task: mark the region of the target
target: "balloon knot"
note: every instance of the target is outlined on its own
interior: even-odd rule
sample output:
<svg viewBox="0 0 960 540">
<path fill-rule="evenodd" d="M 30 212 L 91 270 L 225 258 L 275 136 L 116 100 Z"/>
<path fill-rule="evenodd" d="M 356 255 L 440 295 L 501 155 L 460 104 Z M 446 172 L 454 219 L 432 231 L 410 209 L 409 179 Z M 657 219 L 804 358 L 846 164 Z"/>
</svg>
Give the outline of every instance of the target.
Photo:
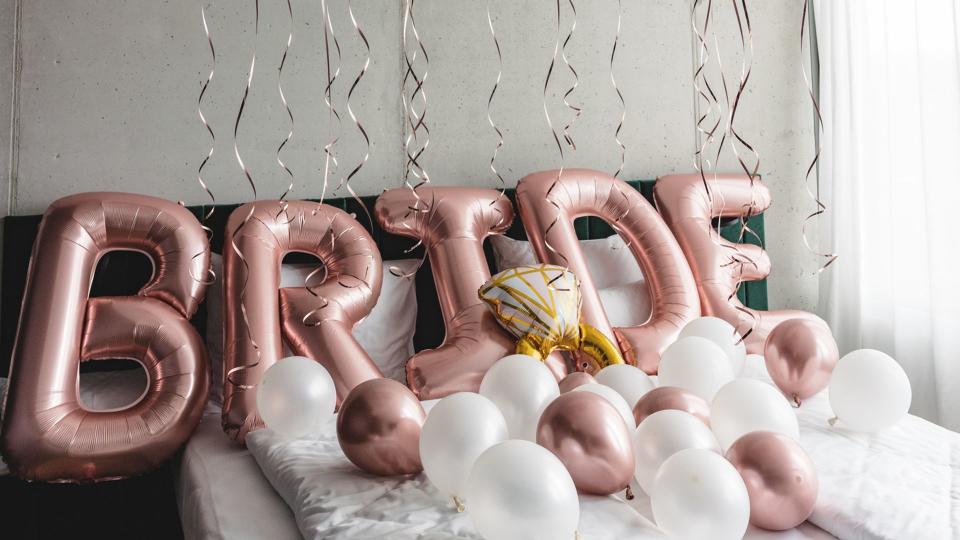
<svg viewBox="0 0 960 540">
<path fill-rule="evenodd" d="M 455 506 L 458 513 L 463 513 L 465 510 L 465 506 L 463 502 L 457 496 L 453 496 L 452 498 Z"/>
<path fill-rule="evenodd" d="M 635 496 L 630 486 L 627 486 L 625 493 L 625 496 L 627 500 L 634 500 Z"/>
<path fill-rule="evenodd" d="M 793 403 L 795 408 L 800 408 L 802 404 L 801 400 L 799 399 L 798 395 L 795 394 L 793 397 Z"/>
<path fill-rule="evenodd" d="M 837 416 L 831 417 L 833 418 L 828 419 L 828 424 L 832 427 L 836 424 L 839 419 Z"/>
</svg>

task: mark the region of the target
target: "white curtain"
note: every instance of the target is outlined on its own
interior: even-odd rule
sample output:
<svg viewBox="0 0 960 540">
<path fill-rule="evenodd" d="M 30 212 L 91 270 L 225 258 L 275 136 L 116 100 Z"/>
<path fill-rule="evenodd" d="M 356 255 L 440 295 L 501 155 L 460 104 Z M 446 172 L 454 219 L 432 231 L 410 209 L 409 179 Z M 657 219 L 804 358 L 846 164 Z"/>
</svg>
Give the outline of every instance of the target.
<svg viewBox="0 0 960 540">
<path fill-rule="evenodd" d="M 820 96 L 824 120 L 823 153 L 819 171 L 823 195 L 831 208 L 820 222 L 820 245 L 835 250 L 841 258 L 821 274 L 820 310 L 833 328 L 842 354 L 856 348 L 878 348 L 897 359 L 909 376 L 913 391 L 912 412 L 954 430 L 960 430 L 960 236 L 956 233 L 960 227 L 960 0 L 814 0 L 820 61 Z"/>
</svg>

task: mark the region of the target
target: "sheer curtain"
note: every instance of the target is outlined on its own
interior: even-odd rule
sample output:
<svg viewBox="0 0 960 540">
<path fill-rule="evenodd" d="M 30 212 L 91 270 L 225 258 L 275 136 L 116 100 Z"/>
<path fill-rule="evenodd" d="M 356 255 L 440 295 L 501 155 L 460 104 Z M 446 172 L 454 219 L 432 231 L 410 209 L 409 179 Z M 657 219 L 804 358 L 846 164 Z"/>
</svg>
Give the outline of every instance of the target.
<svg viewBox="0 0 960 540">
<path fill-rule="evenodd" d="M 821 246 L 839 252 L 840 259 L 820 275 L 820 310 L 833 328 L 842 354 L 856 348 L 877 348 L 896 358 L 908 373 L 913 391 L 912 412 L 952 429 L 960 431 L 960 236 L 960 95 L 960 0 L 814 0 L 820 61 L 820 98 L 824 118 L 823 151 L 820 172 L 822 193 L 830 208 L 820 222 Z"/>
</svg>

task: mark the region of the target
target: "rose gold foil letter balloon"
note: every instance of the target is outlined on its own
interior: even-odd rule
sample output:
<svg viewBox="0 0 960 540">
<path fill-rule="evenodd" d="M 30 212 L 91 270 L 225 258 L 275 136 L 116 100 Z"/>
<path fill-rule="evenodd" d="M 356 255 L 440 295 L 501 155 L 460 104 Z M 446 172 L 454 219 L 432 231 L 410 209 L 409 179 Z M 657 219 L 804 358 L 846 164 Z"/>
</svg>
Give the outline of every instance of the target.
<svg viewBox="0 0 960 540">
<path fill-rule="evenodd" d="M 321 363 L 331 375 L 337 388 L 338 402 L 354 387 L 367 380 L 383 376 L 352 334 L 353 327 L 371 311 L 379 296 L 382 279 L 382 262 L 375 243 L 362 225 L 345 212 L 330 206 L 304 201 L 257 201 L 240 207 L 231 214 L 225 233 L 224 268 L 225 320 L 224 339 L 225 392 L 222 418 L 224 430 L 234 439 L 243 440 L 247 432 L 264 426 L 256 411 L 256 387 L 265 371 L 281 358 L 284 340 L 296 355 L 311 358 Z M 325 267 L 315 276 L 311 275 L 305 287 L 279 288 L 281 260 L 291 251 L 315 255 Z"/>
<path fill-rule="evenodd" d="M 13 358 L 3 424 L 2 451 L 13 474 L 28 480 L 74 482 L 114 479 L 143 473 L 165 461 L 186 441 L 200 419 L 208 388 L 207 357 L 201 338 L 188 321 L 204 295 L 210 258 L 206 236 L 193 214 L 172 202 L 151 197 L 118 193 L 85 193 L 54 201 L 45 213 L 33 248 Z M 146 393 L 138 402 L 118 411 L 87 411 L 80 403 L 77 391 L 79 362 L 113 358 L 135 358 L 143 364 L 149 379 Z M 87 298 L 97 259 L 110 250 L 140 251 L 152 259 L 155 272 L 138 296 Z"/>
<path fill-rule="evenodd" d="M 561 176 L 557 170 L 534 173 L 523 178 L 516 189 L 519 210 L 529 238 L 540 261 L 567 267 L 580 279 L 582 299 L 582 321 L 598 329 L 609 338 L 618 343 L 626 361 L 651 374 L 657 371 L 661 351 L 675 340 L 685 324 L 700 315 L 700 305 L 693 276 L 675 239 L 659 214 L 635 189 L 605 173 L 584 169 L 565 169 Z M 588 215 L 598 216 L 609 222 L 625 240 L 641 268 L 649 287 L 651 302 L 651 318 L 645 323 L 635 327 L 611 328 L 587 268 L 574 228 L 574 218 Z"/>
<path fill-rule="evenodd" d="M 429 257 L 446 331 L 444 342 L 438 348 L 419 352 L 409 360 L 406 366 L 408 385 L 420 399 L 437 399 L 458 391 L 478 392 L 482 377 L 493 363 L 514 352 L 514 339 L 502 328 L 477 295 L 477 291 L 491 276 L 482 246 L 485 237 L 506 231 L 513 219 L 513 210 L 509 200 L 493 190 L 452 187 L 421 186 L 416 192 L 422 200 L 418 202 L 410 189 L 392 189 L 383 193 L 376 202 L 376 216 L 383 228 L 391 233 L 414 238 L 422 242 Z"/>
<path fill-rule="evenodd" d="M 716 218 L 748 217 L 751 213 L 755 215 L 769 207 L 771 200 L 768 188 L 758 179 L 754 179 L 752 186 L 748 177 L 740 175 L 722 175 L 708 179 L 712 196 L 707 193 L 699 174 L 667 175 L 658 179 L 654 191 L 658 208 L 678 241 L 693 271 L 700 297 L 703 314 L 720 318 L 731 324 L 743 335 L 752 329 L 745 338 L 748 354 L 762 354 L 765 339 L 775 326 L 786 320 L 798 318 L 816 322 L 825 326 L 825 322 L 812 314 L 796 310 L 758 311 L 745 307 L 734 294 L 738 281 L 753 281 L 765 278 L 770 273 L 770 261 L 765 251 L 758 246 L 732 243 L 720 237 L 711 221 Z"/>
<path fill-rule="evenodd" d="M 419 450 L 419 440 L 426 414 L 418 399 L 407 387 L 391 379 L 382 378 L 367 381 L 354 388 L 344 400 L 337 419 L 338 441 L 344 453 L 353 464 L 370 473 L 385 476 L 416 474 L 423 470 Z"/>
</svg>

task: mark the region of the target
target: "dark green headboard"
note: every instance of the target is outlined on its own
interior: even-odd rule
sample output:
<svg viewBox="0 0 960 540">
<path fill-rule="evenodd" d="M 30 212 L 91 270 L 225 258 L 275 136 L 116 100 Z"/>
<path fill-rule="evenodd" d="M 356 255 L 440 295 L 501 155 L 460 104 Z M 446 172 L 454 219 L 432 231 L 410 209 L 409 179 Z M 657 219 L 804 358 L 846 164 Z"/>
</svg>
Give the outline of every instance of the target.
<svg viewBox="0 0 960 540">
<path fill-rule="evenodd" d="M 0 298 L 0 374 L 6 374 L 8 370 L 32 246 L 41 220 L 41 215 L 6 217 L 4 223 L 3 262 Z M 149 279 L 152 267 L 142 255 L 119 251 L 106 254 L 99 262 L 91 292 L 95 296 L 134 294 Z M 444 330 L 428 260 L 416 277 L 418 312 L 415 346 L 417 350 L 434 347 L 442 342 Z M 385 261 L 422 256 L 422 248 L 406 253 L 415 241 L 386 233 L 374 222 L 371 232 Z M 214 252 L 222 253 L 225 226 L 230 213 L 240 205 L 221 205 L 216 207 L 207 224 L 214 232 L 212 243 Z M 614 232 L 601 218 L 588 217 L 576 220 L 575 225 L 578 236 L 582 239 L 606 238 Z M 740 290 L 740 298 L 747 306 L 757 309 L 767 309 L 766 281 L 745 283 Z M 327 204 L 355 214 L 364 226 L 370 227 L 363 210 L 355 200 L 347 198 L 327 199 Z M 653 201 L 653 180 L 627 182 L 648 200 Z M 721 228 L 722 236 L 735 241 L 739 233 L 739 222 L 735 221 Z M 205 333 L 206 313 L 204 304 L 192 321 L 201 333 Z M 514 239 L 526 239 L 522 225 L 517 218 L 507 234 Z M 762 216 L 754 216 L 748 224 L 762 239 L 764 230 Z M 372 212 L 376 197 L 365 197 L 361 200 Z M 489 264 L 493 267 L 492 252 L 488 242 L 485 248 Z M 204 209 L 200 207 L 190 207 L 191 212 L 200 217 Z M 288 257 L 286 261 L 297 261 L 295 254 Z M 508 190 L 507 195 L 514 200 L 513 190 Z"/>
</svg>

